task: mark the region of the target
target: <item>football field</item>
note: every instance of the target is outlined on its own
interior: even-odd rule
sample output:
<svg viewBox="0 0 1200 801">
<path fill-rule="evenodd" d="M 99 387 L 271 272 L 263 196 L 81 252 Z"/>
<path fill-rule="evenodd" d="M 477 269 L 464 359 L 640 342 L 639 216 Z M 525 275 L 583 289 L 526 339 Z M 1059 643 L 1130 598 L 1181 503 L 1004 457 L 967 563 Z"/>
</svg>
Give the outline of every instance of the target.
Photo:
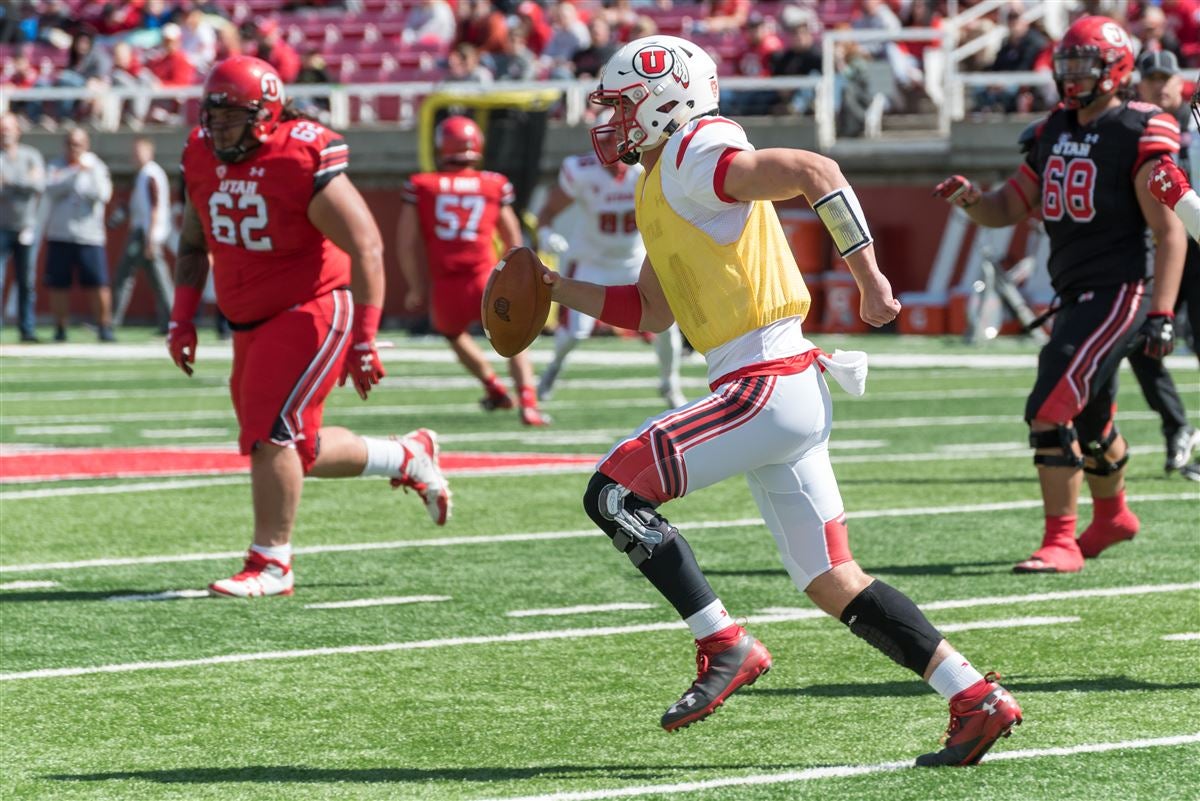
<svg viewBox="0 0 1200 801">
<path fill-rule="evenodd" d="M 698 801 L 974 799 L 1196 799 L 1200 786 L 1200 485 L 1162 473 L 1163 438 L 1130 373 L 1122 372 L 1120 427 L 1134 447 L 1127 490 L 1142 532 L 1069 576 L 1013 575 L 1009 570 L 1041 541 L 1040 499 L 1021 414 L 1034 369 L 1033 345 L 1008 340 L 980 350 L 934 339 L 814 337 L 824 349 L 865 347 L 873 357 L 867 395 L 856 400 L 836 389 L 832 452 L 848 514 L 852 552 L 865 569 L 909 594 L 980 671 L 997 670 L 1024 708 L 1025 721 L 975 769 L 917 770 L 912 758 L 935 748 L 947 722 L 946 704 L 923 683 L 816 610 L 791 583 L 740 476 L 662 508 L 688 538 L 720 598 L 774 654 L 774 669 L 701 724 L 667 735 L 657 721 L 695 677 L 693 642 L 673 611 L 586 517 L 579 502 L 595 459 L 661 407 L 653 350 L 639 341 L 595 339 L 574 353 L 547 408 L 555 426 L 523 430 L 513 412 L 483 413 L 476 404 L 481 391 L 439 342 L 394 336 L 397 347 L 384 353 L 389 376 L 365 404 L 348 388 L 334 391 L 325 421 L 375 435 L 436 428 L 454 492 L 454 518 L 434 528 L 418 500 L 375 479 L 307 482 L 296 530 L 296 595 L 248 602 L 204 597 L 205 585 L 236 572 L 251 529 L 249 489 L 227 393 L 228 347 L 202 335 L 195 376 L 189 380 L 170 363 L 161 342 L 133 332 L 113 347 L 98 348 L 80 345 L 0 348 L 0 797 L 7 800 L 298 799 L 694 799 Z M 1193 420 L 1200 409 L 1200 374 L 1191 355 L 1171 361 Z M 685 361 L 685 395 L 706 393 L 702 361 Z M 535 346 L 539 369 L 552 347 L 545 337 Z"/>
</svg>

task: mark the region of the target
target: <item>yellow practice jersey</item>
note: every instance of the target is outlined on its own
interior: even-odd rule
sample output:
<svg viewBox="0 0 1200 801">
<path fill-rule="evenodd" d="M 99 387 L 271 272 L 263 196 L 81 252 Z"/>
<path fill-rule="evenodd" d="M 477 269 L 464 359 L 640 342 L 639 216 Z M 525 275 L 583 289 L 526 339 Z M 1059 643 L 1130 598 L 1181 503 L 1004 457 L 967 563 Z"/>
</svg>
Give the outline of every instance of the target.
<svg viewBox="0 0 1200 801">
<path fill-rule="evenodd" d="M 733 155 L 732 151 L 752 149 L 739 125 L 722 117 L 705 117 L 687 124 L 668 141 L 657 164 L 640 179 L 637 192 L 636 219 L 651 262 L 680 329 L 697 351 L 704 353 L 765 326 L 787 318 L 803 318 L 809 309 L 810 297 L 772 203 L 763 201 L 743 203 L 723 194 L 724 161 Z"/>
</svg>

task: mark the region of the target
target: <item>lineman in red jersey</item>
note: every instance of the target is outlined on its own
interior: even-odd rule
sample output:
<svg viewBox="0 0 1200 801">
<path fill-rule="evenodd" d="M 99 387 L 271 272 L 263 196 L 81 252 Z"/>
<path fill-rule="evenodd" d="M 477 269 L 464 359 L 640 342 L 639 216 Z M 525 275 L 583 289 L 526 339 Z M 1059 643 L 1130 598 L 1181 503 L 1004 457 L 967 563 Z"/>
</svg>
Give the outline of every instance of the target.
<svg viewBox="0 0 1200 801">
<path fill-rule="evenodd" d="M 512 184 L 501 174 L 476 168 L 483 155 L 483 136 L 476 122 L 466 117 L 454 116 L 444 119 L 435 130 L 438 172 L 414 174 L 405 184 L 398 233 L 398 259 L 408 287 L 404 305 L 411 311 L 420 308 L 428 291 L 432 325 L 447 340 L 462 365 L 483 384 L 486 393 L 480 404 L 488 411 L 513 408 L 513 400 L 467 329 L 479 320 L 483 291 L 497 258 L 493 238 L 498 234 L 505 252 L 521 243 L 519 222 L 511 207 L 514 197 Z M 526 352 L 509 359 L 510 372 L 519 396 L 521 422 L 527 425 L 542 426 L 551 422 L 538 408 L 532 368 Z"/>
<path fill-rule="evenodd" d="M 294 583 L 290 542 L 304 475 L 332 478 L 377 474 L 418 492 L 435 523 L 442 525 L 450 513 L 450 491 L 438 465 L 437 434 L 424 428 L 391 440 L 361 437 L 344 428 L 322 426 L 323 403 L 335 382 L 351 381 L 363 400 L 385 374 L 374 344 L 384 292 L 381 236 L 368 208 L 345 173 L 349 156 L 343 138 L 314 122 L 298 118 L 284 106 L 282 84 L 270 65 L 252 57 L 233 57 L 216 65 L 205 83 L 201 124 L 189 137 L 181 161 L 187 191 L 167 346 L 177 366 L 191 376 L 198 342 L 193 321 L 212 260 L 218 306 L 234 328 L 231 394 L 239 425 L 239 449 L 250 456 L 254 515 L 254 539 L 241 573 L 209 585 L 213 594 L 242 597 L 292 594 Z"/>
<path fill-rule="evenodd" d="M 1073 22 L 1055 51 L 1054 68 L 1063 105 L 1051 113 L 1038 130 L 1025 164 L 1003 184 L 985 194 L 960 175 L 940 183 L 934 193 L 963 208 L 976 224 L 998 227 L 1012 225 L 1040 208 L 1051 243 L 1049 275 L 1061 300 L 1050 341 L 1040 353 L 1037 378 L 1025 411 L 1043 498 L 1045 525 L 1043 544 L 1030 558 L 1015 565 L 1014 572 L 1068 573 L 1082 570 L 1084 559 L 1136 534 L 1140 522 L 1125 503 L 1124 480 L 1128 446 L 1114 424 L 1117 367 L 1130 348 L 1138 344 L 1154 359 L 1166 355 L 1174 344 L 1171 323 L 1186 244 L 1182 225 L 1150 194 L 1146 183 L 1158 157 L 1179 151 L 1179 125 L 1156 106 L 1119 98 L 1134 69 L 1130 36 L 1108 17 L 1088 16 Z M 1093 522 L 1077 540 L 1075 534 L 1081 467 L 1093 499 Z M 1148 226 L 1156 238 L 1152 297 L 1146 309 L 1144 232 Z"/>
</svg>

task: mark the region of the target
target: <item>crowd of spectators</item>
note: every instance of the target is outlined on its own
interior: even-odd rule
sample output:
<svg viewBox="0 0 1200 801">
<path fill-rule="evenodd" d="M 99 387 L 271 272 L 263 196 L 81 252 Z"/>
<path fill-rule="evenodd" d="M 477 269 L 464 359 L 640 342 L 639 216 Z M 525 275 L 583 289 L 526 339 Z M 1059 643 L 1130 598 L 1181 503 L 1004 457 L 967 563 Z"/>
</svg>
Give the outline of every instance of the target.
<svg viewBox="0 0 1200 801">
<path fill-rule="evenodd" d="M 16 87 L 129 87 L 168 88 L 198 84 L 214 61 L 239 53 L 257 55 L 274 65 L 285 82 L 324 83 L 423 81 L 495 82 L 595 77 L 605 60 L 624 42 L 659 31 L 692 38 L 716 58 L 723 75 L 751 77 L 821 74 L 823 33 L 839 29 L 898 33 L 895 41 L 837 45 L 835 105 L 852 116 L 881 95 L 888 111 L 928 111 L 927 77 L 943 56 L 937 39 L 904 40 L 904 28 L 942 28 L 950 0 L 312 0 L 298 3 L 287 0 L 19 0 L 0 4 L 0 47 L 5 57 L 0 84 Z M 963 31 L 963 41 L 991 33 L 984 46 L 962 68 L 1001 72 L 1050 70 L 1055 36 L 1079 13 L 1107 13 L 1121 19 L 1146 48 L 1173 51 L 1185 69 L 1200 65 L 1200 0 L 1053 0 L 1046 15 L 1030 23 L 1024 13 L 1040 0 L 1015 0 L 978 19 Z M 1007 112 L 1039 110 L 1054 102 L 1053 88 L 999 85 L 978 89 L 973 98 L 974 108 Z M 733 114 L 807 113 L 813 104 L 812 92 L 750 91 L 733 92 L 726 103 Z M 57 121 L 85 119 L 95 111 L 87 102 L 23 103 L 16 109 L 30 121 L 54 128 Z M 127 123 L 172 122 L 182 112 L 179 101 L 169 99 L 129 101 L 123 112 Z M 979 0 L 957 0 L 953 7 L 962 12 Z"/>
</svg>

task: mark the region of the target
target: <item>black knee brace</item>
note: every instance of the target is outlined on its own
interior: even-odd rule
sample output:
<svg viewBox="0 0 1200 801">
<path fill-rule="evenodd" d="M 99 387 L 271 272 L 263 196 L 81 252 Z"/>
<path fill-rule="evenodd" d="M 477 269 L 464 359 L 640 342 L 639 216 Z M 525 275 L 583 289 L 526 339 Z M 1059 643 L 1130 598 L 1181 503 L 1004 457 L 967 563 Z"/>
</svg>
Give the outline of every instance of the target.
<svg viewBox="0 0 1200 801">
<path fill-rule="evenodd" d="M 1107 434 L 1103 434 L 1095 440 L 1080 442 L 1083 452 L 1095 462 L 1090 466 L 1085 463 L 1083 469 L 1085 473 L 1100 476 L 1107 476 L 1119 472 L 1129 460 L 1128 448 L 1122 458 L 1114 462 L 1108 459 L 1107 454 L 1109 449 L 1119 435 L 1115 422 L 1110 426 Z"/>
<path fill-rule="evenodd" d="M 1035 465 L 1042 465 L 1050 467 L 1064 467 L 1079 468 L 1083 466 L 1083 458 L 1076 454 L 1072 446 L 1076 442 L 1077 436 L 1074 427 L 1059 425 L 1056 429 L 1045 431 L 1031 431 L 1029 435 L 1029 443 L 1031 448 L 1040 449 L 1059 448 L 1062 454 L 1034 454 L 1033 460 Z"/>
<path fill-rule="evenodd" d="M 849 603 L 839 618 L 850 630 L 899 664 L 922 676 L 943 637 L 909 598 L 882 581 L 875 580 Z"/>
<path fill-rule="evenodd" d="M 584 508 L 588 515 L 611 539 L 615 548 L 628 555 L 632 563 L 639 567 L 654 554 L 655 550 L 666 546 L 678 536 L 678 530 L 656 512 L 654 506 L 603 474 L 596 472 L 590 481 L 583 499 Z"/>
</svg>

